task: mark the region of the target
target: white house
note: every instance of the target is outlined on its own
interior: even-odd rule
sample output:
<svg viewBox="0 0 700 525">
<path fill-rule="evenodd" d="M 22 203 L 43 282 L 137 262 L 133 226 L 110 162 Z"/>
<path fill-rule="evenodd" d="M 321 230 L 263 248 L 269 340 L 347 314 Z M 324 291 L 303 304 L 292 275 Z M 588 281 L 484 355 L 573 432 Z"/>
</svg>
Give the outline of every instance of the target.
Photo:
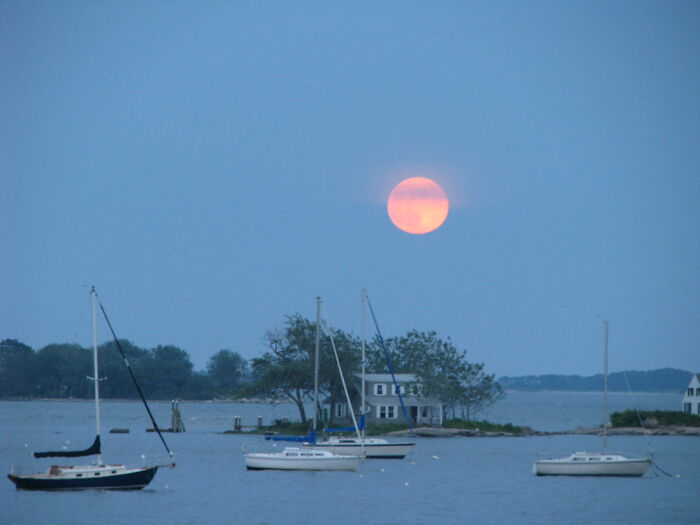
<svg viewBox="0 0 700 525">
<path fill-rule="evenodd" d="M 443 406 L 439 402 L 421 397 L 417 387 L 415 374 L 395 374 L 397 385 L 393 384 L 391 374 L 365 374 L 365 402 L 367 407 L 366 418 L 368 422 L 374 422 L 403 421 L 401 405 L 396 389 L 400 388 L 401 397 L 406 408 L 407 414 L 415 425 L 442 425 Z M 347 407 L 345 403 L 338 403 L 334 408 L 334 416 L 343 417 L 347 416 Z M 356 414 L 360 414 L 360 399 L 354 398 L 353 403 Z M 357 374 L 356 378 L 357 390 L 360 391 L 361 376 Z"/>
<path fill-rule="evenodd" d="M 683 412 L 696 415 L 700 415 L 700 374 L 694 374 L 687 388 L 684 397 L 683 395 L 682 406 Z"/>
</svg>

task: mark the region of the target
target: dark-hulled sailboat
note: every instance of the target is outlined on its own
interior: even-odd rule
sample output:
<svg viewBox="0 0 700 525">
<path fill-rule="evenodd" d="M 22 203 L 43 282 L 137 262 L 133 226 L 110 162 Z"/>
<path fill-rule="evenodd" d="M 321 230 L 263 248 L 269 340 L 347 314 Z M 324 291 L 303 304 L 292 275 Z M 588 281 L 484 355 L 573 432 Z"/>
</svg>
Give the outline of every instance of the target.
<svg viewBox="0 0 700 525">
<path fill-rule="evenodd" d="M 85 450 L 73 451 L 50 451 L 33 453 L 34 458 L 57 457 L 64 457 L 68 458 L 90 456 L 97 456 L 95 464 L 66 466 L 53 465 L 43 473 L 29 474 L 9 473 L 8 478 L 15 484 L 17 489 L 32 490 L 71 490 L 94 489 L 138 490 L 148 485 L 154 477 L 159 467 L 174 467 L 174 463 L 163 465 L 136 467 L 129 467 L 119 464 L 106 464 L 102 462 L 100 434 L 100 408 L 98 362 L 96 330 L 96 309 L 97 295 L 93 286 L 91 291 L 93 334 L 93 346 L 94 382 L 96 421 L 96 436 L 92 445 Z M 101 309 L 124 361 L 154 426 L 171 459 L 173 454 L 169 449 L 156 423 L 130 366 L 101 304 Z"/>
</svg>

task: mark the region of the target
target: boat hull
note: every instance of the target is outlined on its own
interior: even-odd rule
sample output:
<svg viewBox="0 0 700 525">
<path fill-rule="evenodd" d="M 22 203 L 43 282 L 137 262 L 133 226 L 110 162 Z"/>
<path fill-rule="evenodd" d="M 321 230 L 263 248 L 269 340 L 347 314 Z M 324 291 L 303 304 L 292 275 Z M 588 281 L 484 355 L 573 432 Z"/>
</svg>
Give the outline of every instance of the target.
<svg viewBox="0 0 700 525">
<path fill-rule="evenodd" d="M 372 459 L 403 459 L 415 446 L 415 442 L 405 443 L 375 442 L 369 441 L 363 443 L 356 441 L 353 442 L 333 441 L 327 442 L 317 442 L 313 447 L 322 450 L 326 450 L 338 455 L 353 456 L 362 456 Z"/>
<path fill-rule="evenodd" d="M 533 467 L 533 474 L 540 476 L 582 476 L 637 477 L 643 476 L 651 465 L 651 459 L 639 458 L 637 459 L 619 459 L 607 461 L 577 461 L 564 459 L 544 460 L 536 461 Z"/>
<path fill-rule="evenodd" d="M 302 449 L 287 449 L 282 453 L 243 453 L 247 470 L 277 470 L 320 471 L 350 471 L 355 470 L 363 458 L 358 456 L 343 456 L 331 454 L 325 451 L 306 451 Z"/>
<path fill-rule="evenodd" d="M 24 490 L 45 490 L 49 491 L 98 489 L 105 490 L 140 490 L 149 484 L 158 470 L 158 466 L 150 467 L 132 468 L 118 467 L 112 468 L 108 467 L 104 468 L 62 467 L 57 469 L 53 467 L 46 473 L 28 475 L 8 474 L 8 478 L 14 483 L 17 489 Z"/>
</svg>

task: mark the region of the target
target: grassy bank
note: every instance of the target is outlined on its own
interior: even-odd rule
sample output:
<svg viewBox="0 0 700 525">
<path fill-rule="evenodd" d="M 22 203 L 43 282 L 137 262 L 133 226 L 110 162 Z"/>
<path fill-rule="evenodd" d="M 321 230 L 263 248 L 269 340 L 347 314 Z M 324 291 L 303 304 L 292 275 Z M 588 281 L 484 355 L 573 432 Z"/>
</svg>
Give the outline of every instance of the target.
<svg viewBox="0 0 700 525">
<path fill-rule="evenodd" d="M 659 410 L 653 411 L 640 411 L 639 416 L 635 410 L 629 410 L 622 412 L 616 412 L 611 415 L 611 422 L 613 427 L 638 427 L 643 426 L 647 427 L 670 426 L 679 426 L 700 427 L 700 416 L 693 415 L 678 411 L 663 411 Z M 640 419 L 643 424 L 640 424 Z"/>
</svg>

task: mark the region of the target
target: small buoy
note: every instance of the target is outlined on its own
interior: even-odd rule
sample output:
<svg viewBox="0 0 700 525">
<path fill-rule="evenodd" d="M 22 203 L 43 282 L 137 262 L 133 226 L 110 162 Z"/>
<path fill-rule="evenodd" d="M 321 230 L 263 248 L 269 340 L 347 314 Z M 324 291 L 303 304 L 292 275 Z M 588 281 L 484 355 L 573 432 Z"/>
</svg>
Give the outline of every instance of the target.
<svg viewBox="0 0 700 525">
<path fill-rule="evenodd" d="M 411 462 L 411 465 L 414 466 L 417 464 L 415 462 Z"/>
<path fill-rule="evenodd" d="M 439 456 L 433 455 L 432 458 L 436 460 L 439 460 L 440 459 Z"/>
<path fill-rule="evenodd" d="M 404 486 L 409 486 L 409 484 L 410 483 L 406 482 L 405 481 Z"/>
<path fill-rule="evenodd" d="M 385 471 L 383 467 L 382 469 L 381 467 L 380 472 L 384 472 Z"/>
</svg>

